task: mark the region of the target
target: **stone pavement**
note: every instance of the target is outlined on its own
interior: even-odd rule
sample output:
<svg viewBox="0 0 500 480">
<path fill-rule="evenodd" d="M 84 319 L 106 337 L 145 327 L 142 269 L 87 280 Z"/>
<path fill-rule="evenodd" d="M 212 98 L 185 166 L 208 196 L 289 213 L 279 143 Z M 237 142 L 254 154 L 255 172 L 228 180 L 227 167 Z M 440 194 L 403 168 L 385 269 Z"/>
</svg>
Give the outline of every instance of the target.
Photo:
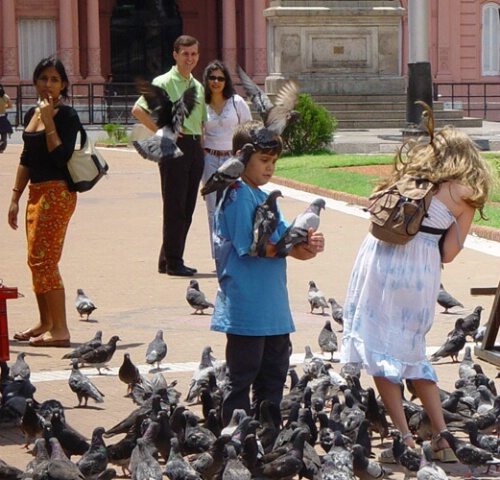
<svg viewBox="0 0 500 480">
<path fill-rule="evenodd" d="M 65 405 L 68 423 L 89 438 L 94 427 L 99 425 L 110 428 L 136 407 L 125 397 L 126 387 L 116 376 L 125 352 L 130 353 L 132 361 L 146 374 L 150 372 L 145 363 L 145 350 L 158 329 L 163 329 L 169 352 L 161 371 L 169 382 L 176 380 L 184 399 L 191 376 L 199 361 L 203 347 L 210 344 L 217 359 L 224 358 L 225 335 L 209 331 L 210 315 L 194 315 L 184 297 L 189 279 L 159 275 L 156 269 L 161 227 L 161 200 L 157 167 L 128 149 L 104 149 L 103 153 L 110 165 L 109 176 L 89 192 L 79 195 L 77 208 L 70 225 L 60 266 L 66 287 L 68 320 L 72 335 L 72 347 L 93 337 L 97 329 L 103 330 L 104 341 L 116 333 L 121 339 L 109 370 L 100 375 L 93 369 L 83 369 L 106 395 L 105 403 L 96 405 L 90 399 L 88 408 L 74 408 L 78 401 L 66 382 L 70 372 L 69 362 L 60 358 L 71 349 L 34 347 L 15 341 L 10 342 L 11 363 L 19 352 L 26 352 L 36 390 L 35 398 L 40 402 L 55 397 Z M 317 337 L 328 316 L 310 314 L 306 297 L 309 280 L 314 280 L 327 297 L 332 296 L 342 305 L 352 265 L 358 248 L 368 228 L 368 223 L 360 209 L 345 202 L 328 199 L 328 209 L 322 213 L 321 229 L 328 241 L 325 253 L 306 263 L 290 259 L 288 268 L 290 301 L 297 329 L 292 338 L 294 349 L 293 360 L 300 375 L 305 346 L 309 345 L 318 353 Z M 469 237 L 465 249 L 455 261 L 443 269 L 443 282 L 447 289 L 466 306 L 450 315 L 444 315 L 437 309 L 435 324 L 428 338 L 429 353 L 439 347 L 458 316 L 471 312 L 476 305 L 484 305 L 483 323 L 489 318 L 493 297 L 471 297 L 469 288 L 497 286 L 499 280 L 500 262 L 499 243 Z M 6 217 L 21 146 L 12 143 L 0 158 L 0 203 L 3 207 L 3 220 L 0 224 L 0 277 L 6 286 L 17 287 L 22 297 L 7 301 L 9 333 L 27 328 L 34 322 L 37 312 L 26 260 L 26 242 L 23 230 L 13 231 L 7 226 Z M 217 282 L 210 254 L 205 206 L 200 196 L 188 242 L 185 258 L 187 264 L 196 267 L 201 288 L 209 298 L 215 299 Z M 23 469 L 32 456 L 23 447 L 23 437 L 17 428 L 0 429 L 0 459 Z M 284 198 L 279 201 L 286 218 L 292 219 L 314 195 L 283 188 Z M 82 288 L 98 307 L 87 322 L 80 319 L 74 307 L 77 288 Z M 458 375 L 458 365 L 442 360 L 436 366 L 442 388 L 452 390 Z M 465 466 L 444 466 L 453 478 L 466 473 Z M 497 367 L 480 360 L 481 365 L 488 376 L 496 377 Z M 402 470 L 394 465 L 395 478 L 403 478 Z M 362 376 L 362 385 L 371 385 L 371 380 L 366 375 Z M 25 193 L 20 203 L 23 211 L 26 199 Z M 114 443 L 118 440 L 112 437 L 107 443 Z"/>
</svg>

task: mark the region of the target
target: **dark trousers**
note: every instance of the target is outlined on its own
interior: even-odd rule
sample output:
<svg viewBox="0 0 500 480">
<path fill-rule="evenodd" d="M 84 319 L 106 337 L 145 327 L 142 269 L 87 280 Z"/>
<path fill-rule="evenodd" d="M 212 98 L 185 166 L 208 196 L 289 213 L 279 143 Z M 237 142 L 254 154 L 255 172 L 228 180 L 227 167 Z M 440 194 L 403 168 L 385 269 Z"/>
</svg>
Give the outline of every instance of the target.
<svg viewBox="0 0 500 480">
<path fill-rule="evenodd" d="M 228 424 L 235 409 L 243 409 L 250 415 L 255 415 L 258 419 L 258 411 L 260 404 L 266 398 L 272 403 L 271 414 L 276 427 L 281 424 L 281 415 L 279 407 L 281 400 L 289 366 L 289 347 L 290 343 L 289 334 L 272 336 L 243 336 L 227 334 L 226 355 L 226 360 L 228 372 L 228 384 L 224 393 L 222 408 L 222 418 L 224 426 Z M 250 387 L 252 387 L 252 402 L 250 405 Z"/>
<path fill-rule="evenodd" d="M 204 155 L 199 136 L 185 135 L 177 140 L 177 144 L 184 154 L 183 156 L 163 161 L 159 164 L 162 197 L 163 201 L 163 243 L 160 251 L 158 267 L 160 271 L 166 268 L 177 268 L 184 264 L 183 257 L 187 235 L 190 227 L 199 191 L 199 187 L 204 167 Z"/>
</svg>

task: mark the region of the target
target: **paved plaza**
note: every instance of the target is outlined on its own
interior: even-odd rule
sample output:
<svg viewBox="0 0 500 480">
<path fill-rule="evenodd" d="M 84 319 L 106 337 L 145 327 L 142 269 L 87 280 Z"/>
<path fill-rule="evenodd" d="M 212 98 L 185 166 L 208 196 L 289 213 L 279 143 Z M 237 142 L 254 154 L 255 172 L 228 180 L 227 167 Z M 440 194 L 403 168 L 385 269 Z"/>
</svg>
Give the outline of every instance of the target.
<svg viewBox="0 0 500 480">
<path fill-rule="evenodd" d="M 116 375 L 126 352 L 145 375 L 150 375 L 150 367 L 145 365 L 146 348 L 158 329 L 162 329 L 169 351 L 161 370 L 168 382 L 178 380 L 177 389 L 185 396 L 190 378 L 200 359 L 203 347 L 210 345 L 217 360 L 224 358 L 225 336 L 209 330 L 210 315 L 194 315 L 185 298 L 188 279 L 157 274 L 157 259 L 161 236 L 161 201 L 159 175 L 156 164 L 143 159 L 131 149 L 102 149 L 110 166 L 109 175 L 90 192 L 79 194 L 77 208 L 70 225 L 60 266 L 66 289 L 68 319 L 73 347 L 93 337 L 97 329 L 102 331 L 105 342 L 114 334 L 120 337 L 117 350 L 109 365 L 110 369 L 101 375 L 91 368 L 82 369 L 106 395 L 104 404 L 94 404 L 90 399 L 88 408 L 74 408 L 78 403 L 67 382 L 70 371 L 69 361 L 60 359 L 70 348 L 29 347 L 26 343 L 10 341 L 11 362 L 23 351 L 32 371 L 32 380 L 37 389 L 35 397 L 39 402 L 53 398 L 59 399 L 66 408 L 66 418 L 71 425 L 89 438 L 94 427 L 100 425 L 109 429 L 136 407 L 125 395 L 126 387 Z M 360 208 L 341 201 L 327 200 L 327 210 L 321 213 L 321 227 L 327 242 L 325 253 L 308 262 L 288 260 L 288 273 L 290 300 L 297 331 L 292 337 L 294 353 L 292 359 L 300 376 L 305 346 L 309 345 L 319 355 L 317 336 L 329 316 L 309 313 L 307 298 L 308 282 L 313 279 L 327 297 L 332 296 L 342 305 L 348 280 L 357 250 L 368 228 L 368 221 Z M 434 326 L 427 340 L 430 354 L 440 346 L 458 317 L 470 313 L 478 304 L 483 306 L 482 324 L 489 318 L 493 297 L 470 296 L 471 287 L 496 287 L 499 281 L 500 263 L 500 244 L 469 236 L 464 250 L 457 259 L 443 269 L 443 282 L 447 290 L 465 305 L 445 316 L 437 307 Z M 7 301 L 9 333 L 26 329 L 36 321 L 37 310 L 30 282 L 31 275 L 26 264 L 26 242 L 23 230 L 12 231 L 7 225 L 7 212 L 21 145 L 12 143 L 0 157 L 0 204 L 2 213 L 0 225 L 0 277 L 6 286 L 19 288 L 20 298 Z M 217 281 L 210 253 L 206 212 L 203 200 L 200 196 L 189 236 L 185 257 L 186 263 L 198 269 L 197 279 L 203 292 L 211 299 L 215 299 Z M 23 469 L 32 456 L 23 446 L 23 437 L 19 429 L 9 428 L 0 430 L 0 459 Z M 316 196 L 283 187 L 284 198 L 278 201 L 286 218 L 290 220 Z M 73 302 L 78 288 L 82 288 L 98 307 L 88 322 L 80 319 Z M 453 391 L 459 365 L 442 359 L 436 366 L 442 388 Z M 468 472 L 463 465 L 443 466 L 453 478 Z M 488 376 L 494 378 L 498 372 L 495 365 L 479 361 Z M 401 468 L 394 466 L 395 478 L 403 478 Z M 363 386 L 372 385 L 365 373 L 361 378 Z M 26 192 L 21 199 L 21 211 L 25 208 Z M 118 438 L 110 438 L 107 443 L 115 443 Z M 189 407 L 199 412 L 199 406 Z"/>
</svg>

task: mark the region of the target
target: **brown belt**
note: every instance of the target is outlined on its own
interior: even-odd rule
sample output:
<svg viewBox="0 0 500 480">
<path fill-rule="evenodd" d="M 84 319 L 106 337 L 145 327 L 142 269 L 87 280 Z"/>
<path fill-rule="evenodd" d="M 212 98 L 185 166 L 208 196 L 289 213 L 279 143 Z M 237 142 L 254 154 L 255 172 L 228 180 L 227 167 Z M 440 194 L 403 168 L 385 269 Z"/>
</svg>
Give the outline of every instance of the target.
<svg viewBox="0 0 500 480">
<path fill-rule="evenodd" d="M 204 151 L 209 154 L 214 156 L 221 157 L 227 156 L 232 154 L 232 151 L 228 150 L 224 151 L 218 150 L 214 150 L 206 148 L 205 147 Z"/>
</svg>

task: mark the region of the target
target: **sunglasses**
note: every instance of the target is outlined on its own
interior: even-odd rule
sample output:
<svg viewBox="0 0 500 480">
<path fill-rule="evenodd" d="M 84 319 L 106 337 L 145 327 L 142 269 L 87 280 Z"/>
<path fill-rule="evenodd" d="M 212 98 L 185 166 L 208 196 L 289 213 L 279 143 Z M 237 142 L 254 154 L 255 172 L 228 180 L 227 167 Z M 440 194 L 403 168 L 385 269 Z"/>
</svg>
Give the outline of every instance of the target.
<svg viewBox="0 0 500 480">
<path fill-rule="evenodd" d="M 223 76 L 221 76 L 209 75 L 208 78 L 211 81 L 216 81 L 216 80 L 220 82 L 225 82 L 226 78 Z"/>
</svg>

